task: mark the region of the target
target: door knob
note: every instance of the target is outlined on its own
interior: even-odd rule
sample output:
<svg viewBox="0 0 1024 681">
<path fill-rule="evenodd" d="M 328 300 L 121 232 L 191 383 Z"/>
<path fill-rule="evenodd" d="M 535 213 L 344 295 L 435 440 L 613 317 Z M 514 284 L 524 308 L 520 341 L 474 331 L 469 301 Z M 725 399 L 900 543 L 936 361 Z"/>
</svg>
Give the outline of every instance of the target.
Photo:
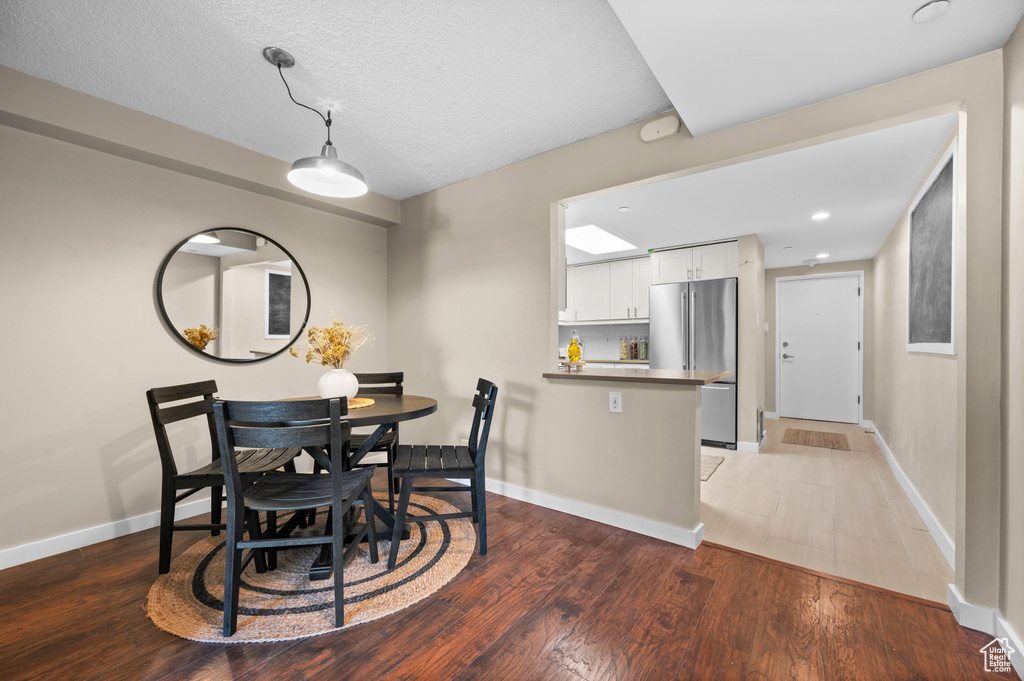
<svg viewBox="0 0 1024 681">
<path fill-rule="evenodd" d="M 782 357 L 784 359 L 789 359 L 794 357 L 793 355 L 785 354 L 783 354 Z"/>
</svg>

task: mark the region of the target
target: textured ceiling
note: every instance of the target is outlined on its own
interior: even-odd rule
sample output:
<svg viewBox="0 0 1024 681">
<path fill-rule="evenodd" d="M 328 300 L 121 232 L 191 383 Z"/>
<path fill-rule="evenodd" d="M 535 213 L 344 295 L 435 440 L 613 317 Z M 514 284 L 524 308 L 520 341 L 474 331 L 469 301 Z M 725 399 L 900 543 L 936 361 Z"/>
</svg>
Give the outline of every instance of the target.
<svg viewBox="0 0 1024 681">
<path fill-rule="evenodd" d="M 0 5 L 0 64 L 13 68 L 286 161 L 317 154 L 326 137 L 322 120 L 290 102 L 275 68 L 261 57 L 264 46 L 279 46 L 295 55 L 297 66 L 285 72 L 297 101 L 333 111 L 332 136 L 341 158 L 363 171 L 371 190 L 400 200 L 665 111 L 671 104 L 605 0 L 518 0 L 463 2 L 439 0 L 290 0 L 286 2 L 263 0 L 4 0 Z"/>
<path fill-rule="evenodd" d="M 567 229 L 593 223 L 606 228 L 637 246 L 638 250 L 595 257 L 567 246 L 567 258 L 571 264 L 646 253 L 648 249 L 675 246 L 757 234 L 765 247 L 765 268 L 794 267 L 822 252 L 830 253 L 829 263 L 873 258 L 912 198 L 957 121 L 957 114 L 949 114 L 686 176 L 637 186 L 569 203 L 566 218 Z M 810 220 L 812 213 L 827 211 L 831 217 L 819 222 Z M 621 206 L 632 208 L 630 212 L 619 212 Z"/>
<path fill-rule="evenodd" d="M 1024 14 L 1024 0 L 951 0 L 945 13 L 926 23 L 914 23 L 911 16 L 926 0 L 620 0 L 609 0 L 692 135 L 700 136 L 842 95 L 1001 48 Z"/>
<path fill-rule="evenodd" d="M 290 103 L 274 67 L 261 58 L 262 47 L 277 46 L 292 52 L 299 64 L 286 72 L 297 100 L 334 112 L 333 138 L 342 159 L 361 169 L 371 190 L 400 200 L 662 112 L 675 106 L 694 135 L 715 131 L 1001 47 L 1024 11 L 1024 0 L 953 0 L 947 13 L 927 24 L 913 24 L 909 16 L 923 0 L 770 0 L 589 0 L 287 0 L 3 0 L 0 4 L 0 64 L 13 68 L 289 162 L 318 153 L 326 135 L 319 117 Z"/>
</svg>

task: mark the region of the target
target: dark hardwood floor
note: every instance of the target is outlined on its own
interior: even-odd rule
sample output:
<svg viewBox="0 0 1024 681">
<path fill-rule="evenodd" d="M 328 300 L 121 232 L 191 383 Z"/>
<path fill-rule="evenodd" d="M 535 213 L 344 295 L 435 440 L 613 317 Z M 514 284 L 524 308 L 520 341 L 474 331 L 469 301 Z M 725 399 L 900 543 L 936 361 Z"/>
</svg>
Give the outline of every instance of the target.
<svg viewBox="0 0 1024 681">
<path fill-rule="evenodd" d="M 934 680 L 1019 678 L 985 672 L 979 651 L 991 638 L 958 626 L 947 608 L 708 544 L 695 551 L 495 495 L 488 495 L 489 554 L 474 557 L 454 580 L 431 597 L 389 617 L 346 630 L 303 640 L 265 644 L 201 644 L 179 639 L 156 628 L 145 616 L 145 598 L 157 572 L 157 534 L 155 528 L 0 572 L 0 676 L 1 680 L 116 681 L 204 679 L 274 680 L 477 679 L 527 680 L 672 679 L 923 679 Z M 189 533 L 176 535 L 176 555 L 191 541 Z"/>
</svg>

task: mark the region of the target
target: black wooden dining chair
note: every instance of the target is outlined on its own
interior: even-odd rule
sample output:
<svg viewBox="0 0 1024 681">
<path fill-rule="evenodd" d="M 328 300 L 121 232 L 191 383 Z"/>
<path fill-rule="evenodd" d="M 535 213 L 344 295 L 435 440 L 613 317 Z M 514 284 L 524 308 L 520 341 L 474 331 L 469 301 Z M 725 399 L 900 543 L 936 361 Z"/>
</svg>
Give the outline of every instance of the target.
<svg viewBox="0 0 1024 681">
<path fill-rule="evenodd" d="M 160 521 L 159 574 L 166 574 L 170 569 L 173 533 L 177 531 L 209 530 L 214 536 L 226 527 L 220 520 L 223 501 L 223 472 L 216 440 L 216 429 L 213 414 L 214 394 L 217 390 L 216 381 L 209 380 L 200 382 L 151 389 L 146 393 L 162 466 Z M 211 462 L 192 471 L 179 473 L 168 435 L 167 425 L 188 419 L 206 416 L 210 440 Z M 266 472 L 282 468 L 295 471 L 293 459 L 302 451 L 294 448 L 276 448 L 272 449 L 252 449 L 236 453 L 236 459 L 241 477 L 249 483 Z M 174 523 L 176 503 L 204 489 L 210 489 L 211 523 L 204 524 Z"/>
<path fill-rule="evenodd" d="M 393 474 L 402 481 L 387 568 L 392 570 L 396 565 L 401 535 L 404 529 L 411 494 L 414 489 L 414 480 L 423 478 L 464 479 L 469 481 L 468 486 L 442 486 L 415 487 L 416 492 L 470 492 L 472 500 L 472 510 L 465 512 L 415 516 L 415 522 L 442 520 L 469 517 L 478 525 L 480 554 L 484 556 L 487 552 L 485 492 L 485 459 L 486 447 L 496 399 L 497 386 L 481 377 L 477 384 L 477 392 L 473 398 L 474 415 L 467 446 L 403 445 L 397 447 Z"/>
<path fill-rule="evenodd" d="M 340 398 L 316 400 L 257 402 L 217 401 L 213 407 L 228 499 L 226 535 L 223 636 L 229 637 L 236 631 L 240 580 L 244 567 L 255 558 L 259 569 L 263 550 L 274 552 L 279 548 L 329 544 L 332 548 L 332 566 L 334 577 L 335 627 L 344 625 L 344 592 L 343 563 L 366 537 L 371 563 L 377 563 L 378 555 L 372 508 L 371 480 L 374 469 L 369 467 L 353 471 L 344 471 L 351 428 L 349 422 L 341 420 L 343 411 Z M 325 447 L 329 453 L 331 470 L 328 475 L 290 472 L 270 472 L 246 486 L 230 453 L 239 447 Z M 329 507 L 328 534 L 277 532 L 276 514 L 283 511 L 300 512 L 319 507 Z M 362 501 L 364 522 L 345 550 L 346 518 L 356 501 Z M 259 511 L 267 512 L 267 529 L 260 528 Z M 251 539 L 243 539 L 246 529 Z"/>
<path fill-rule="evenodd" d="M 358 397 L 371 397 L 375 395 L 391 395 L 402 396 L 404 392 L 403 386 L 404 372 L 387 372 L 385 373 L 360 373 L 354 374 L 359 383 Z M 395 500 L 394 496 L 398 491 L 398 482 L 394 476 L 393 471 L 395 452 L 399 442 L 399 424 L 396 423 L 373 447 L 369 452 L 385 452 L 388 475 L 388 488 L 389 510 L 393 515 L 395 511 Z M 354 433 L 351 438 L 351 449 L 356 450 L 369 438 L 367 434 Z M 358 466 L 373 465 L 369 463 L 356 465 Z"/>
</svg>

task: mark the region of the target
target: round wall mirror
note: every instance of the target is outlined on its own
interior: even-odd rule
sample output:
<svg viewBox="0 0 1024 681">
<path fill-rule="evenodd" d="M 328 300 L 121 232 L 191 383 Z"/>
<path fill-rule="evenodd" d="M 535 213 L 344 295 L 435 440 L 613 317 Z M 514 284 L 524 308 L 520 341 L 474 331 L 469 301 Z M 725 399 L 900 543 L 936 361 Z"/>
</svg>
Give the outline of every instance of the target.
<svg viewBox="0 0 1024 681">
<path fill-rule="evenodd" d="M 174 247 L 161 264 L 156 285 L 159 308 L 168 329 L 189 349 L 212 359 L 236 363 L 260 361 L 281 353 L 296 341 L 307 323 L 310 307 L 308 282 L 301 268 L 289 252 L 274 241 L 253 231 L 237 228 L 220 228 L 194 234 Z"/>
</svg>

